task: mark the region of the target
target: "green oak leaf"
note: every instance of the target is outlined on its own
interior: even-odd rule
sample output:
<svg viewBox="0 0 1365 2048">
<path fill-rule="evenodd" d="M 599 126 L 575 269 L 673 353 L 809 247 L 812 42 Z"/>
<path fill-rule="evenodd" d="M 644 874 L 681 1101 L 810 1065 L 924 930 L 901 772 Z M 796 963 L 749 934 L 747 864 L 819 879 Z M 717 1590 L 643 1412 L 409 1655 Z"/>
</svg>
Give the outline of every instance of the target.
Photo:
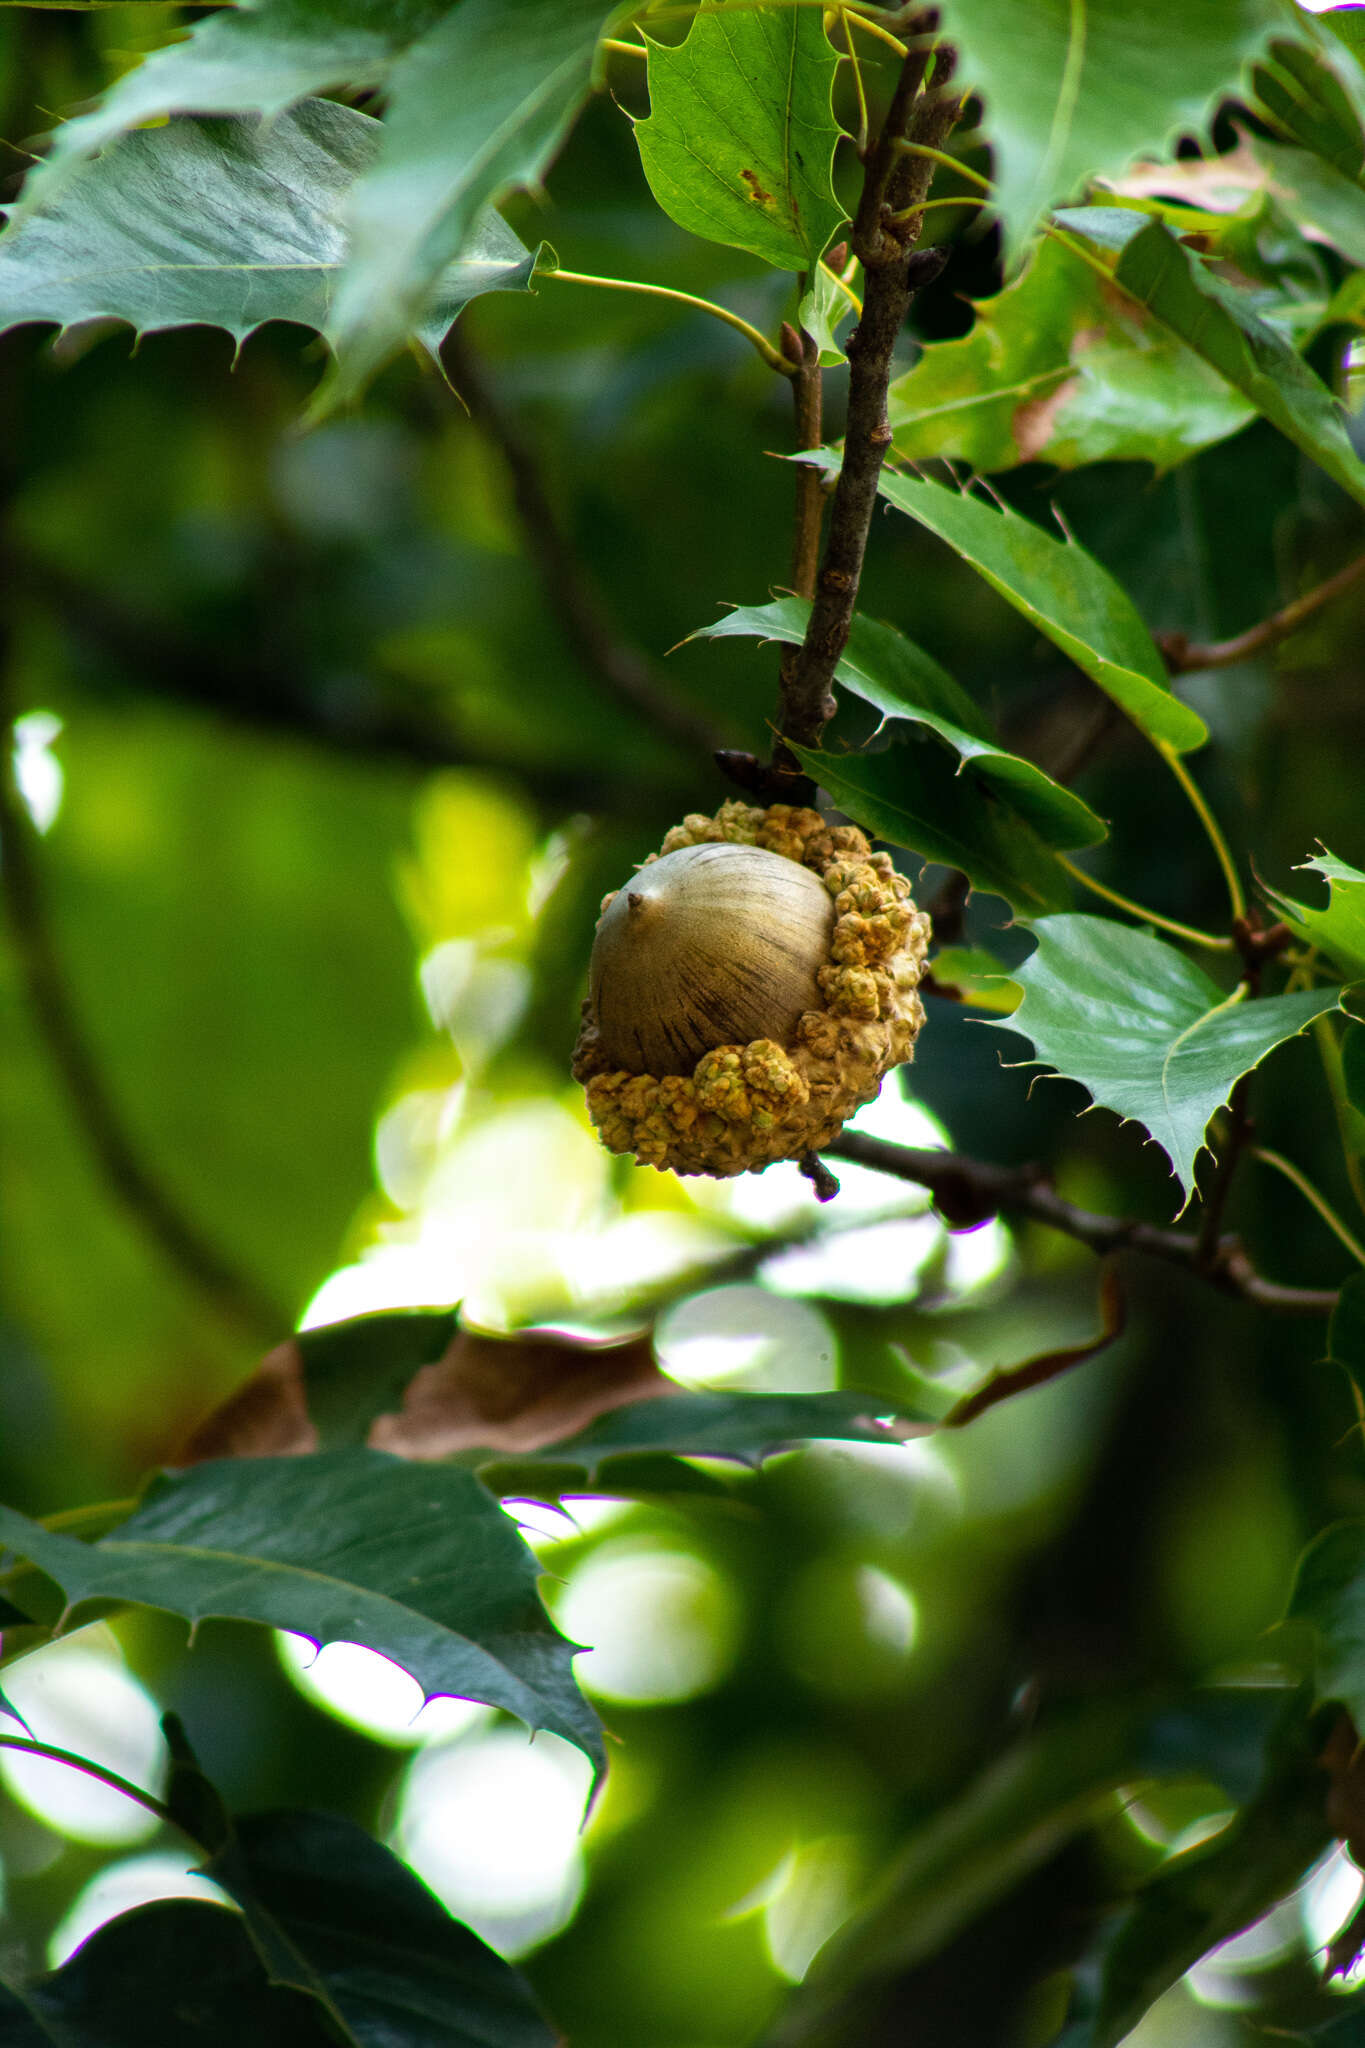
<svg viewBox="0 0 1365 2048">
<path fill-rule="evenodd" d="M 1304 905 L 1272 888 L 1264 891 L 1276 910 L 1300 939 L 1324 952 L 1348 980 L 1365 979 L 1365 873 L 1325 851 L 1301 864 L 1301 871 L 1315 871 L 1329 882 L 1329 901 L 1325 908 Z"/>
<path fill-rule="evenodd" d="M 888 408 L 896 454 L 911 462 L 948 457 L 986 474 L 1038 459 L 1068 469 L 1099 460 L 1146 460 L 1162 471 L 1242 428 L 1254 410 L 1194 353 L 1141 309 L 1123 302 L 1086 263 L 1054 238 L 1039 243 L 1021 276 L 992 299 L 974 302 L 975 323 L 966 337 L 927 345 L 914 367 L 892 382 Z"/>
<path fill-rule="evenodd" d="M 526 1979 L 452 1916 L 395 1854 L 339 1814 L 287 1811 L 242 1816 L 204 1869 L 241 1907 L 247 1931 L 273 1981 L 311 1995 L 341 2027 L 343 2040 L 364 2048 L 383 2042 L 430 2041 L 458 2048 L 551 2048 L 559 2037 L 540 2013 Z M 422 2015 L 420 2032 L 413 2032 L 414 2010 Z"/>
<path fill-rule="evenodd" d="M 1337 1006 L 1338 990 L 1315 990 L 1239 1002 L 1229 998 L 1203 970 L 1163 940 L 1102 918 L 1072 913 L 1039 920 L 1033 927 L 1038 949 L 1012 975 L 1025 992 L 1020 1008 L 1003 1028 L 1030 1038 L 1036 1060 L 1089 1089 L 1095 1104 L 1141 1124 L 1166 1154 L 1187 1201 L 1209 1119 L 1226 1103 L 1236 1081 L 1284 1041 L 1305 1029 L 1316 1017 Z"/>
<path fill-rule="evenodd" d="M 839 753 L 793 746 L 804 768 L 846 814 L 878 838 L 965 873 L 975 887 L 1000 897 L 1022 916 L 1055 910 L 1070 903 L 1070 884 L 1056 854 L 1017 810 L 1000 801 L 990 787 L 962 775 L 952 753 L 932 733 L 912 727 L 905 742 L 882 752 Z"/>
<path fill-rule="evenodd" d="M 1207 133 L 1220 101 L 1238 90 L 1246 66 L 1266 49 L 1272 30 L 1284 30 L 1286 15 L 1273 0 L 1154 0 L 1139 9 L 1126 0 L 944 0 L 944 31 L 960 52 L 959 78 L 981 93 L 995 158 L 996 193 L 1009 257 L 1016 258 L 1038 219 L 1054 202 L 1078 195 L 1089 177 L 1122 170 L 1134 156 L 1162 154 L 1184 135 Z"/>
<path fill-rule="evenodd" d="M 603 1768 L 601 1728 L 572 1680 L 573 1647 L 556 1634 L 537 1598 L 538 1564 L 501 1508 L 473 1474 L 457 1467 L 415 1464 L 361 1447 L 297 1458 L 221 1460 L 157 1478 L 131 1517 L 92 1543 L 49 1531 L 12 1510 L 0 1507 L 0 1543 L 53 1580 L 65 1596 L 67 1618 L 98 1603 L 127 1602 L 165 1609 L 195 1624 L 212 1616 L 253 1621 L 303 1634 L 318 1643 L 354 1640 L 389 1657 L 416 1678 L 425 1691 L 481 1700 L 564 1736 Z"/>
<path fill-rule="evenodd" d="M 708 240 L 739 247 L 782 269 L 812 270 L 845 214 L 832 188 L 831 165 L 839 132 L 830 101 L 837 61 L 817 9 L 775 5 L 697 15 L 682 45 L 649 44 L 648 75 L 651 113 L 634 128 L 646 177 L 659 205 L 678 225 Z"/>
<path fill-rule="evenodd" d="M 1316 1694 L 1319 1699 L 1344 1703 L 1359 1726 L 1365 1713 L 1365 1519 L 1355 1518 L 1335 1523 L 1320 1533 L 1307 1547 L 1300 1559 L 1286 1618 L 1307 1624 L 1313 1632 Z M 1348 1304 L 1351 1346 L 1359 1339 L 1364 1312 L 1358 1290 Z"/>
<path fill-rule="evenodd" d="M 835 669 L 836 680 L 883 714 L 883 728 L 903 722 L 926 726 L 949 744 L 959 758 L 959 772 L 980 781 L 996 798 L 1013 807 L 1045 844 L 1058 850 L 1093 845 L 1107 837 L 1105 824 L 1083 801 L 1032 764 L 1004 750 L 988 736 L 982 715 L 967 694 L 933 659 L 890 625 L 856 614 L 844 654 Z M 804 638 L 811 605 L 805 600 L 787 596 L 762 607 L 739 607 L 693 637 L 718 638 L 748 635 L 799 646 Z"/>
<path fill-rule="evenodd" d="M 185 40 L 158 49 L 116 82 L 96 108 L 62 124 L 21 195 L 19 217 L 49 206 L 85 161 L 124 133 L 174 113 L 279 115 L 300 98 L 335 89 L 385 89 L 389 109 L 372 177 L 355 204 L 356 270 L 334 312 L 330 336 L 341 360 L 315 411 L 356 390 L 382 359 L 405 342 L 446 266 L 477 251 L 486 209 L 515 187 L 536 183 L 586 94 L 598 36 L 613 10 L 609 0 L 522 0 L 511 10 L 486 0 L 261 0 L 255 6 L 227 7 L 194 24 Z"/>
<path fill-rule="evenodd" d="M 974 495 L 920 479 L 883 473 L 878 490 L 888 501 L 940 537 L 976 569 L 987 582 L 1109 694 L 1148 737 L 1184 753 L 1208 738 L 1205 723 L 1172 692 L 1162 658 L 1130 599 L 1111 575 L 1079 543 L 1051 535 L 1010 509 L 986 503 Z M 808 458 L 828 469 L 837 467 L 837 458 L 823 450 Z"/>
<path fill-rule="evenodd" d="M 344 213 L 354 181 L 373 163 L 384 130 L 380 121 L 324 100 L 306 100 L 267 123 L 253 118 L 181 118 L 121 137 L 74 183 L 0 234 L 0 327 L 50 321 L 62 326 L 106 318 L 126 321 L 140 334 L 198 323 L 224 328 L 238 344 L 268 320 L 285 320 L 323 331 L 348 249 Z M 465 304 L 487 290 L 529 290 L 538 260 L 496 213 L 486 211 L 464 250 L 414 310 L 413 329 L 432 356 Z"/>
<path fill-rule="evenodd" d="M 838 331 L 855 312 L 855 303 L 834 273 L 823 263 L 816 267 L 812 285 L 801 298 L 798 311 L 798 325 L 810 335 L 817 345 L 819 366 L 823 368 L 837 367 L 847 359 L 838 339 Z"/>
<path fill-rule="evenodd" d="M 239 1912 L 198 1898 L 160 1899 L 109 1920 L 93 1932 L 58 1969 L 22 1985 L 0 1983 L 0 2041 L 8 2048 L 135 2048 L 155 2041 L 193 2044 L 199 2048 L 334 2048 L 348 2038 L 321 2016 L 314 2001 L 272 1983 L 250 1942 Z M 186 2014 L 193 2014 L 193 2034 L 186 2032 Z"/>
<path fill-rule="evenodd" d="M 1356 180 L 1365 166 L 1365 136 L 1357 106 L 1352 104 L 1352 86 L 1358 100 L 1363 81 L 1356 65 L 1328 40 L 1315 49 L 1301 43 L 1277 39 L 1251 73 L 1252 93 L 1277 126 L 1348 179 Z M 1356 9 L 1340 9 L 1319 18 L 1351 48 L 1351 35 L 1342 31 L 1342 19 Z"/>
<path fill-rule="evenodd" d="M 1059 216 L 1061 226 L 1081 232 L 1117 254 L 1112 274 L 1118 288 L 1147 308 L 1356 500 L 1365 504 L 1365 467 L 1351 445 L 1340 405 L 1290 342 L 1248 302 L 1254 295 L 1219 279 L 1159 221 L 1116 208 L 1075 209 Z"/>
<path fill-rule="evenodd" d="M 606 0 L 519 0 L 510 11 L 502 0 L 464 0 L 395 60 L 386 84 L 392 102 L 378 159 L 356 184 L 348 208 L 352 248 L 326 332 L 338 359 L 313 408 L 314 417 L 359 391 L 388 356 L 402 346 L 442 273 L 466 253 L 485 208 L 515 190 L 536 187 L 591 89 L 597 42 L 608 11 Z"/>
<path fill-rule="evenodd" d="M 1087 2035 L 1087 2048 L 1114 2048 L 1128 2037 L 1154 2002 L 1206 1953 L 1259 1918 L 1290 1890 L 1330 1844 L 1320 1749 L 1301 1695 L 1286 1707 L 1281 1727 L 1272 1734 L 1264 1779 L 1251 1800 L 1214 1839 L 1172 1857 L 1143 1888 L 1106 1952 L 1099 2010 Z"/>
<path fill-rule="evenodd" d="M 498 1466 L 514 1462 L 518 1473 L 543 1465 L 550 1468 L 571 1467 L 595 1481 L 609 1462 L 651 1454 L 728 1458 L 754 1466 L 776 1452 L 814 1439 L 885 1443 L 898 1440 L 882 1418 L 893 1415 L 923 1425 L 938 1419 L 916 1403 L 890 1399 L 886 1394 L 841 1390 L 803 1395 L 699 1391 L 636 1402 L 602 1415 L 578 1435 L 485 1467 L 501 1492 Z"/>
</svg>

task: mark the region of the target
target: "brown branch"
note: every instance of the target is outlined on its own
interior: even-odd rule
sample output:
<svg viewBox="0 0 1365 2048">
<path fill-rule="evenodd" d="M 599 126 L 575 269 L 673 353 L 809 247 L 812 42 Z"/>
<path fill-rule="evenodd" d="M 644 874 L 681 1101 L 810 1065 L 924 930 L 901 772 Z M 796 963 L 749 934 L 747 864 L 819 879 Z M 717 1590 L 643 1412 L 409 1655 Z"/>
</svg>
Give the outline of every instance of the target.
<svg viewBox="0 0 1365 2048">
<path fill-rule="evenodd" d="M 670 739 L 709 757 L 724 745 L 727 735 L 713 726 L 705 714 L 682 699 L 644 656 L 617 635 L 550 503 L 536 456 L 516 421 L 496 397 L 478 357 L 460 325 L 443 344 L 443 357 L 451 380 L 478 425 L 501 456 L 509 475 L 516 510 L 530 557 L 566 639 L 581 660 L 617 699 Z"/>
<path fill-rule="evenodd" d="M 1058 1196 L 1039 1167 L 1005 1168 L 944 1151 L 907 1148 L 863 1134 L 846 1131 L 822 1151 L 928 1188 L 941 1215 L 954 1228 L 971 1228 L 1002 1212 L 1029 1219 L 1078 1240 L 1100 1255 L 1129 1249 L 1187 1268 L 1225 1292 L 1273 1312 L 1328 1315 L 1337 1304 L 1337 1291 L 1284 1286 L 1258 1275 L 1236 1236 L 1221 1236 L 1208 1263 L 1201 1263 L 1199 1235 L 1085 1211 Z"/>
<path fill-rule="evenodd" d="M 77 1019 L 69 990 L 47 926 L 40 879 L 30 846 L 31 827 L 23 814 L 6 766 L 0 773 L 0 892 L 28 1003 L 90 1155 L 108 1188 L 145 1234 L 221 1315 L 252 1334 L 276 1336 L 294 1320 L 252 1281 L 236 1271 L 211 1242 L 181 1212 L 143 1163 L 116 1107 Z M 0 729 L 5 751 L 9 752 L 10 728 L 7 722 Z"/>
<path fill-rule="evenodd" d="M 1250 658 L 1290 635 L 1317 611 L 1352 589 L 1365 575 L 1365 555 L 1360 556 L 1318 586 L 1240 634 L 1219 642 L 1197 644 L 1176 631 L 1159 636 L 1159 646 L 1171 675 L 1229 667 Z"/>
<path fill-rule="evenodd" d="M 904 63 L 883 128 L 870 157 L 851 242 L 866 275 L 863 312 L 847 343 L 850 378 L 843 461 L 834 493 L 826 545 L 805 640 L 784 674 L 775 764 L 794 771 L 799 765 L 784 741 L 814 747 L 834 709 L 832 678 L 850 631 L 882 466 L 892 438 L 886 406 L 893 352 L 915 291 L 937 274 L 945 259 L 942 250 L 915 251 L 923 217 L 915 210 L 926 198 L 934 171 L 933 159 L 904 150 L 904 143 L 941 149 L 961 109 L 960 99 L 947 90 L 955 60 L 953 51 L 941 45 L 932 53 L 927 37 L 937 22 L 931 11 L 911 22 L 912 48 Z M 921 91 L 931 54 L 936 58 L 932 89 Z"/>
</svg>

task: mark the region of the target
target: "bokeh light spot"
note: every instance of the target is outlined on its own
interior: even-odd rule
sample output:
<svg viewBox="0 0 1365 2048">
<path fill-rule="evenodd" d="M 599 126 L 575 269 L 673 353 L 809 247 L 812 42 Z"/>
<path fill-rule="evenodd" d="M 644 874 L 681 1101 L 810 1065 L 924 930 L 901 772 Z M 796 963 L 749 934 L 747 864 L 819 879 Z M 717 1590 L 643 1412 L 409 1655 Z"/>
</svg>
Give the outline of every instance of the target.
<svg viewBox="0 0 1365 2048">
<path fill-rule="evenodd" d="M 407 1769 L 400 1795 L 393 1845 L 458 1918 L 504 1955 L 515 1956 L 564 1925 L 572 1915 L 584 1882 L 580 1830 L 590 1786 L 591 1768 L 581 1751 L 545 1732 L 530 1741 L 523 1731 L 502 1728 L 422 1750 Z"/>
<path fill-rule="evenodd" d="M 125 1667 L 113 1633 L 99 1626 L 45 1646 L 6 1670 L 4 1693 L 37 1739 L 92 1760 L 154 1795 L 160 1793 L 167 1763 L 156 1704 Z M 0 1777 L 13 1797 L 32 1815 L 71 1840 L 97 1845 L 120 1845 L 146 1839 L 160 1824 L 156 1816 L 130 1798 L 73 1767 L 12 1750 L 0 1751 Z"/>
<path fill-rule="evenodd" d="M 646 1547 L 624 1540 L 598 1548 L 575 1572 L 566 1590 L 555 1602 L 557 1624 L 571 1640 L 592 1646 L 576 1661 L 576 1676 L 585 1688 L 605 1698 L 630 1703 L 676 1701 L 695 1697 L 714 1686 L 730 1666 L 737 1646 L 740 1622 L 738 1603 L 729 1583 L 712 1566 L 693 1553 Z"/>
</svg>

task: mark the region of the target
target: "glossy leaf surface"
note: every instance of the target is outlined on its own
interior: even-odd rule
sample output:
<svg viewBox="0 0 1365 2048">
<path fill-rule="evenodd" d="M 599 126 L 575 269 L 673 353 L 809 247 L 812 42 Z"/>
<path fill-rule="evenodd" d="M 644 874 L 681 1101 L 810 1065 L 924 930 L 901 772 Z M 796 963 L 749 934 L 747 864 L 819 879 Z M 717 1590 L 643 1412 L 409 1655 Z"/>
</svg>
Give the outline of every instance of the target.
<svg viewBox="0 0 1365 2048">
<path fill-rule="evenodd" d="M 846 649 L 835 669 L 836 680 L 881 713 L 884 723 L 923 725 L 947 742 L 958 756 L 961 769 L 1013 808 L 1049 847 L 1067 849 L 1095 844 L 1107 836 L 1104 822 L 1080 799 L 1033 764 L 1000 748 L 990 739 L 983 716 L 960 686 L 925 652 L 891 626 L 857 614 Z M 810 607 L 805 601 L 787 596 L 762 607 L 738 607 L 696 637 L 754 636 L 799 646 L 804 637 Z"/>
<path fill-rule="evenodd" d="M 1134 232 L 1128 223 L 1139 217 L 1100 207 L 1096 238 L 1119 250 L 1114 275 L 1118 287 L 1147 308 L 1210 364 L 1213 369 L 1359 502 L 1365 503 L 1365 468 L 1351 445 L 1338 402 L 1284 336 L 1253 309 L 1247 291 L 1221 282 L 1160 221 L 1146 221 Z M 1091 233 L 1083 210 L 1067 214 L 1064 225 Z"/>
<path fill-rule="evenodd" d="M 952 754 L 933 737 L 914 735 L 904 744 L 880 753 L 841 753 L 793 747 L 807 773 L 832 797 L 838 807 L 874 836 L 965 873 L 975 887 L 1000 896 L 1021 914 L 1055 909 L 1070 902 L 1070 885 L 1054 851 L 1043 843 L 1024 819 L 958 774 Z"/>
<path fill-rule="evenodd" d="M 836 59 L 817 10 L 804 7 L 771 7 L 699 14 L 677 48 L 651 41 L 649 53 L 650 114 L 635 129 L 646 176 L 659 206 L 682 227 L 709 240 L 743 248 L 781 269 L 811 270 L 844 216 L 831 184 L 831 162 L 839 130 L 830 106 Z"/>
<path fill-rule="evenodd" d="M 1349 981 L 1365 978 L 1365 873 L 1325 851 L 1301 864 L 1303 870 L 1320 874 L 1329 882 L 1329 900 L 1325 909 L 1303 904 L 1275 890 L 1266 890 L 1278 912 L 1304 942 L 1320 949 Z"/>
<path fill-rule="evenodd" d="M 975 302 L 973 329 L 961 339 L 927 345 L 919 361 L 891 386 L 889 410 L 897 454 L 912 462 L 946 456 L 989 474 L 1037 459 L 1068 469 L 1097 460 L 1144 460 L 1163 470 L 1243 427 L 1254 412 L 1191 350 L 1143 312 L 1120 301 L 1091 268 L 1054 239 L 1039 243 L 1024 273 L 995 297 Z"/>
<path fill-rule="evenodd" d="M 1073 541 L 1055 537 L 1008 508 L 1000 509 L 969 494 L 915 478 L 884 474 L 879 487 L 883 497 L 948 543 L 1008 602 L 1085 671 L 1148 736 L 1182 751 L 1199 746 L 1208 735 L 1203 720 L 1172 693 L 1160 654 L 1126 593 L 1093 556 Z"/>
<path fill-rule="evenodd" d="M 1124 0 L 1091 0 L 1083 7 L 1059 0 L 950 0 L 944 11 L 945 29 L 961 52 L 960 77 L 982 93 L 996 157 L 996 183 L 1008 250 L 1015 257 L 1041 214 L 1059 200 L 1075 196 L 1089 176 L 1123 168 L 1135 155 L 1164 153 L 1184 133 L 1206 132 L 1220 97 L 1237 89 L 1244 68 L 1286 18 L 1271 0 L 1206 0 L 1194 8 L 1178 0 L 1162 0 L 1136 11 Z"/>
<path fill-rule="evenodd" d="M 1305 991 L 1234 1004 L 1200 967 L 1161 939 L 1086 914 L 1041 919 L 1034 928 L 1038 949 L 1012 976 L 1024 991 L 1023 1003 L 1005 1028 L 1030 1037 L 1037 1060 L 1087 1087 L 1095 1103 L 1141 1123 L 1167 1155 L 1187 1199 L 1209 1119 L 1226 1102 L 1234 1083 L 1278 1046 L 1338 1003 L 1336 990 Z"/>
<path fill-rule="evenodd" d="M 886 1443 L 896 1441 L 884 1418 L 891 1416 L 927 1425 L 938 1419 L 912 1401 L 896 1402 L 881 1394 L 842 1390 L 804 1395 L 697 1391 L 636 1403 L 603 1416 L 577 1436 L 547 1446 L 538 1455 L 517 1460 L 519 1466 L 573 1466 L 595 1479 L 613 1458 L 649 1454 L 730 1458 L 754 1465 L 770 1454 L 812 1440 Z"/>
<path fill-rule="evenodd" d="M 426 1691 L 484 1700 L 572 1740 L 602 1767 L 601 1732 L 572 1680 L 572 1649 L 553 1629 L 537 1598 L 537 1563 L 499 1506 L 472 1474 L 457 1468 L 410 1464 L 366 1448 L 293 1459 L 242 1459 L 209 1463 L 155 1480 L 134 1515 L 90 1545 L 46 1530 L 10 1509 L 0 1509 L 0 1541 L 57 1583 L 70 1611 L 107 1600 L 162 1608 L 195 1623 L 214 1615 L 296 1631 L 317 1642 L 359 1641 L 402 1665 Z"/>
<path fill-rule="evenodd" d="M 537 185 L 589 91 L 598 36 L 607 12 L 606 0 L 522 0 L 510 11 L 497 0 L 464 0 L 398 58 L 386 82 L 392 103 L 379 159 L 359 181 L 348 207 L 352 251 L 327 328 L 339 365 L 322 396 L 336 401 L 354 393 L 407 338 L 448 264 L 466 261 L 486 208 L 510 192 Z"/>
<path fill-rule="evenodd" d="M 289 320 L 320 331 L 326 326 L 347 249 L 344 213 L 356 178 L 373 163 L 383 132 L 381 123 L 348 107 L 310 99 L 272 120 L 183 118 L 120 138 L 72 185 L 0 236 L 0 326 L 52 321 L 63 327 L 103 318 L 126 320 L 139 334 L 193 324 L 222 327 L 239 343 L 267 320 Z M 413 306 L 412 326 L 432 354 L 464 305 L 485 291 L 529 289 L 537 260 L 498 215 L 485 211 L 462 254 Z"/>
</svg>

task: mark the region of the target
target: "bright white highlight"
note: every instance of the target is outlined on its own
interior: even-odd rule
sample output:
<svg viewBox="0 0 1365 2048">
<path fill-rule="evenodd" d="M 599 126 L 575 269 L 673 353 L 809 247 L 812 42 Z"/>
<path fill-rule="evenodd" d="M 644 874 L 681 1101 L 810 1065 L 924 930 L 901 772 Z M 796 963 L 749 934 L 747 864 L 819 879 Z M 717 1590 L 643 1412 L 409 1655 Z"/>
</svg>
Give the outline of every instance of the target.
<svg viewBox="0 0 1365 2048">
<path fill-rule="evenodd" d="M 571 1640 L 593 1646 L 576 1661 L 576 1674 L 585 1688 L 604 1698 L 633 1703 L 675 1701 L 696 1697 L 717 1683 L 732 1662 L 738 1642 L 739 1618 L 733 1589 L 712 1567 L 693 1554 L 644 1548 L 624 1540 L 602 1546 L 577 1570 L 555 1608 L 558 1625 Z"/>
<path fill-rule="evenodd" d="M 740 1283 L 716 1288 L 686 1298 L 665 1312 L 656 1329 L 656 1352 L 663 1370 L 688 1385 L 794 1392 L 824 1391 L 835 1387 L 838 1350 L 834 1332 L 821 1312 L 800 1301 L 784 1299 L 757 1285 Z"/>
<path fill-rule="evenodd" d="M 793 1983 L 802 1981 L 819 1950 L 855 1908 L 865 1872 L 855 1839 L 837 1837 L 801 1845 L 786 1858 L 764 1909 L 764 1932 L 770 1956 L 776 1969 Z"/>
<path fill-rule="evenodd" d="M 142 1685 L 126 1670 L 112 1632 L 99 1626 L 43 1647 L 7 1670 L 3 1690 L 36 1738 L 90 1759 L 156 1796 L 162 1789 L 167 1765 L 157 1707 Z M 74 1841 L 99 1845 L 122 1845 L 143 1840 L 161 1825 L 156 1816 L 131 1799 L 73 1767 L 7 1749 L 0 1752 L 0 1777 L 14 1798 L 40 1821 Z M 25 1731 L 6 1722 L 9 1731 L 22 1735 Z"/>
<path fill-rule="evenodd" d="M 38 710 L 17 718 L 13 725 L 13 774 L 16 787 L 35 827 L 42 835 L 47 833 L 60 811 L 64 790 L 64 769 L 51 750 L 63 729 L 63 720 L 53 712 Z"/>
<path fill-rule="evenodd" d="M 580 1833 L 591 1777 L 588 1760 L 568 1743 L 543 1732 L 530 1742 L 523 1731 L 503 1728 L 419 1752 L 405 1775 L 392 1845 L 455 1914 L 504 1955 L 515 1956 L 567 1924 L 584 1884 Z"/>
<path fill-rule="evenodd" d="M 193 1871 L 190 1852 L 164 1851 L 127 1858 L 105 1867 L 80 1891 L 48 1941 L 48 1966 L 57 1969 L 85 1940 L 107 1922 L 148 1902 L 169 1898 L 195 1898 L 231 1906 L 231 1900 L 216 1884 Z"/>
<path fill-rule="evenodd" d="M 280 1660 L 299 1691 L 330 1714 L 374 1739 L 397 1746 L 415 1746 L 460 1735 L 491 1718 L 491 1709 L 470 1701 L 439 1695 L 425 1702 L 420 1684 L 394 1662 L 372 1650 L 353 1643 L 333 1642 L 320 1649 L 306 1637 L 279 1631 L 275 1640 Z"/>
</svg>

